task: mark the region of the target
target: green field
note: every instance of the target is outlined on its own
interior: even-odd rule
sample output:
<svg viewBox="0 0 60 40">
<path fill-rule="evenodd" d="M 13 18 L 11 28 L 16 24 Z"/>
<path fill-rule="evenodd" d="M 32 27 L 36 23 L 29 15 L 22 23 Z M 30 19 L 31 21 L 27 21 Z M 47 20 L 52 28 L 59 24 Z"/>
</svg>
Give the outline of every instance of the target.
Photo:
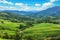
<svg viewBox="0 0 60 40">
<path fill-rule="evenodd" d="M 7 20 L 0 19 L 0 36 L 0 40 L 5 40 L 5 38 L 3 38 L 6 34 L 7 32 L 7 36 L 8 35 L 11 36 L 9 35 L 14 36 L 16 33 L 16 29 L 17 31 L 20 23 L 14 23 Z M 2 20 L 3 22 L 2 24 L 1 22 Z M 6 40 L 8 40 L 7 38 Z"/>
<path fill-rule="evenodd" d="M 60 34 L 59 36 L 60 32 L 60 24 L 47 23 L 42 23 L 38 24 L 34 24 L 34 26 L 29 28 L 27 28 L 24 30 L 23 30 L 21 34 L 18 35 L 22 35 L 21 39 L 22 37 L 22 40 L 30 40 L 28 39 L 33 40 L 45 40 L 46 39 L 47 40 L 47 37 L 56 37 L 60 38 Z M 20 24 L 23 24 L 21 23 L 17 23 L 11 22 L 7 20 L 0 19 L 0 40 L 8 40 L 3 37 L 7 35 L 4 33 L 7 33 L 9 37 L 11 36 L 15 36 L 17 31 L 18 30 L 20 30 L 18 28 Z M 2 20 L 4 23 L 1 23 Z M 12 40 L 11 38 L 10 40 Z"/>
<path fill-rule="evenodd" d="M 56 24 L 48 23 L 43 23 L 39 24 L 36 24 L 34 27 L 28 28 L 27 29 L 23 31 L 23 39 L 29 40 L 29 36 L 31 40 L 43 40 L 44 38 L 44 40 L 48 37 L 59 37 L 60 39 L 60 34 L 59 36 L 60 32 L 60 24 Z"/>
</svg>

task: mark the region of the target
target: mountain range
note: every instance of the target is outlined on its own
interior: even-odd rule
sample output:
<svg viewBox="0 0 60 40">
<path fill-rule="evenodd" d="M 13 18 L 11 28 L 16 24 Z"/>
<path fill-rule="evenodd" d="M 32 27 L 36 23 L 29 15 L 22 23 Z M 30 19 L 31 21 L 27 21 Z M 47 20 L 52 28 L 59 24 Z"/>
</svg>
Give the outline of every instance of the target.
<svg viewBox="0 0 60 40">
<path fill-rule="evenodd" d="M 12 10 L 5 10 L 1 12 L 6 12 L 16 14 L 24 15 L 24 16 L 37 17 L 43 17 L 52 16 L 56 16 L 54 17 L 60 16 L 60 6 L 56 6 L 51 8 L 46 9 L 46 10 L 33 12 L 29 11 L 24 11 Z"/>
<path fill-rule="evenodd" d="M 46 10 L 41 11 L 35 14 L 35 16 L 45 16 L 43 17 L 50 16 L 56 16 L 54 17 L 59 16 L 60 16 L 60 6 L 56 6 L 56 7 L 49 8 Z"/>
</svg>

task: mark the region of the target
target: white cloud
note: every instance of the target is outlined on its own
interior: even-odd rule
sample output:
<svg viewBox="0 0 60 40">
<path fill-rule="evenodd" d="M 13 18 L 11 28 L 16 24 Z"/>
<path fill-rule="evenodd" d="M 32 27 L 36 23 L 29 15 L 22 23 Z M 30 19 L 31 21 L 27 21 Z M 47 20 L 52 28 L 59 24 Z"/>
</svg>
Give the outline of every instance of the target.
<svg viewBox="0 0 60 40">
<path fill-rule="evenodd" d="M 13 4 L 12 2 L 4 1 L 3 3 L 14 5 Z"/>
<path fill-rule="evenodd" d="M 14 10 L 25 11 L 30 11 L 32 9 L 28 7 L 22 8 L 17 8 L 13 6 L 8 6 L 10 7 L 6 6 L 0 6 L 0 10 Z"/>
<path fill-rule="evenodd" d="M 58 0 L 50 0 L 50 2 L 54 2 Z"/>
<path fill-rule="evenodd" d="M 44 10 L 54 6 L 54 3 L 53 2 L 57 1 L 55 0 L 51 0 L 48 2 L 43 4 L 41 8 L 41 10 Z"/>
<path fill-rule="evenodd" d="M 47 2 L 49 3 L 45 3 L 44 2 L 43 7 L 52 6 L 53 6 L 53 3 Z"/>
<path fill-rule="evenodd" d="M 49 2 L 48 3 L 44 3 L 41 8 L 41 10 L 45 10 L 46 9 L 54 6 L 54 4 Z"/>
<path fill-rule="evenodd" d="M 4 6 L 0 6 L 0 10 L 19 10 L 15 7 L 11 6 L 10 7 Z"/>
<path fill-rule="evenodd" d="M 35 10 L 39 10 L 39 11 L 48 9 L 49 8 L 54 6 L 54 3 L 53 2 L 57 1 L 55 0 L 50 0 L 49 2 L 43 3 L 41 7 L 35 7 Z"/>
<path fill-rule="evenodd" d="M 45 10 L 48 8 L 53 7 L 53 4 L 51 3 L 45 3 L 40 7 L 34 7 L 34 10 L 40 11 Z"/>
<path fill-rule="evenodd" d="M 15 5 L 20 7 L 21 10 L 28 11 L 32 8 L 27 5 L 29 4 L 19 3 L 15 3 Z"/>
<path fill-rule="evenodd" d="M 24 3 L 15 3 L 15 4 L 13 4 L 13 2 L 9 2 L 5 0 L 0 0 L 0 2 L 5 3 L 5 4 L 9 4 L 10 5 L 15 5 L 14 7 L 13 6 L 8 7 L 8 6 L 0 6 L 0 9 L 2 9 L 2 10 L 20 10 L 20 11 L 32 11 L 32 10 L 38 10 L 38 11 L 41 11 L 41 10 L 46 10 L 46 9 L 54 6 L 54 3 L 53 2 L 55 2 L 56 0 L 51 0 L 49 2 L 44 3 L 42 5 L 38 3 L 36 3 L 34 7 L 30 7 L 28 4 L 24 4 Z M 16 8 L 15 6 L 17 6 Z M 18 9 L 17 7 L 19 7 Z"/>
<path fill-rule="evenodd" d="M 0 0 L 0 2 L 6 4 L 13 5 L 13 3 L 11 2 L 6 1 L 8 0 Z"/>
<path fill-rule="evenodd" d="M 29 5 L 27 4 L 19 3 L 15 3 L 16 6 L 20 6 L 20 7 Z"/>
<path fill-rule="evenodd" d="M 0 0 L 1 1 L 6 1 L 4 0 Z"/>
<path fill-rule="evenodd" d="M 40 7 L 41 5 L 42 4 L 37 4 L 39 3 L 35 4 L 36 7 Z"/>
<path fill-rule="evenodd" d="M 5 10 L 9 7 L 5 6 L 7 7 L 3 6 L 0 6 L 0 10 Z"/>
<path fill-rule="evenodd" d="M 42 5 L 38 3 L 35 4 L 35 8 L 34 6 L 33 8 L 29 6 L 26 4 L 21 3 L 17 3 L 14 5 L 20 6 L 22 10 L 39 10 L 37 11 L 45 10 L 49 8 L 54 6 L 54 3 L 53 2 L 57 1 L 55 0 L 50 0 L 50 1 L 42 4 Z"/>
</svg>

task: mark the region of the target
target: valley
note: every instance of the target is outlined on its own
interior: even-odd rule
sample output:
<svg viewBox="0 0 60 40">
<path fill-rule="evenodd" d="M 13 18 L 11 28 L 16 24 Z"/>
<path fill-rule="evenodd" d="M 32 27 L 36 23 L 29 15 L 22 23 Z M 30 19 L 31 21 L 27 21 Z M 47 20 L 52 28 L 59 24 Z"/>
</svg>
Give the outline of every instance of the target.
<svg viewBox="0 0 60 40">
<path fill-rule="evenodd" d="M 9 10 L 8 11 L 4 10 L 6 11 L 0 11 L 0 40 L 60 40 L 60 7 L 51 7 L 53 8 L 49 8 L 49 9 L 37 12 L 27 12 L 19 11 L 20 12 L 16 11 L 18 12 Z M 54 9 L 59 9 L 57 10 Z M 22 15 L 23 14 L 25 15 Z"/>
</svg>

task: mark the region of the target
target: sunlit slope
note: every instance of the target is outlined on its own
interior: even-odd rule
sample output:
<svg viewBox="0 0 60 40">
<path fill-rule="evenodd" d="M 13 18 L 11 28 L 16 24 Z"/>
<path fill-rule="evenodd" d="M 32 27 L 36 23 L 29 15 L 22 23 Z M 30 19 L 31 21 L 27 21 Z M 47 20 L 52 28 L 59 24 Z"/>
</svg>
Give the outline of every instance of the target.
<svg viewBox="0 0 60 40">
<path fill-rule="evenodd" d="M 29 28 L 25 30 L 24 30 L 22 39 L 23 38 L 28 39 L 28 37 L 34 39 L 32 40 L 36 39 L 37 39 L 37 40 L 41 38 L 45 38 L 49 36 L 60 36 L 59 33 L 60 35 L 60 25 L 56 24 L 48 23 L 40 23 L 42 24 L 38 24 L 33 27 Z"/>
<path fill-rule="evenodd" d="M 18 31 L 19 23 L 14 23 L 6 20 L 0 19 L 0 35 L 5 34 L 3 33 L 8 33 L 10 35 L 14 35 L 15 33 L 17 29 Z M 2 21 L 3 21 L 3 22 L 2 23 Z"/>
</svg>

